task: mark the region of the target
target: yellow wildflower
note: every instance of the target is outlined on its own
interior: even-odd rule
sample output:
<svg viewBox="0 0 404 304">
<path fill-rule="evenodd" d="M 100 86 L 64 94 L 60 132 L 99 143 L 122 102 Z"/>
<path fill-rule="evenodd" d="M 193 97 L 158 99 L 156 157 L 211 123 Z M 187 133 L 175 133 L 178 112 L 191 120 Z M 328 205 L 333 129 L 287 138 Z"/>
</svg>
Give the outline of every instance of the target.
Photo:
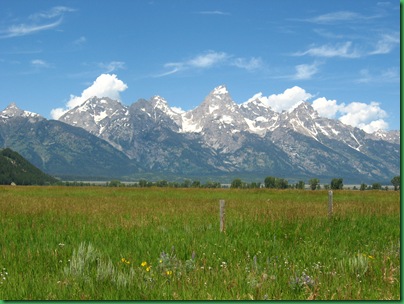
<svg viewBox="0 0 404 304">
<path fill-rule="evenodd" d="M 368 256 L 370 259 L 374 259 L 374 257 L 370 255 Z"/>
<path fill-rule="evenodd" d="M 172 275 L 172 271 L 167 270 L 166 273 L 168 275 Z"/>
<path fill-rule="evenodd" d="M 151 266 L 148 266 L 146 269 L 147 272 L 149 272 L 151 268 Z"/>
<path fill-rule="evenodd" d="M 147 266 L 147 262 L 145 261 L 141 263 L 142 268 L 143 267 L 146 267 Z"/>
</svg>

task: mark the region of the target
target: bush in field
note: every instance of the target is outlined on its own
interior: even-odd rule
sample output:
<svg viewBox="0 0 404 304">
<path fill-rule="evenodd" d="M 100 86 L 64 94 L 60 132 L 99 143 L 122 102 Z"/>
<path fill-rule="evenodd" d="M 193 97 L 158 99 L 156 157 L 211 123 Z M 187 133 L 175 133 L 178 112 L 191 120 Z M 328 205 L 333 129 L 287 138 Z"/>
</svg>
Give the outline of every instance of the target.
<svg viewBox="0 0 404 304">
<path fill-rule="evenodd" d="M 373 183 L 372 185 L 372 189 L 375 190 L 381 190 L 382 188 L 381 184 L 379 183 Z"/>
<path fill-rule="evenodd" d="M 238 188 L 238 189 L 242 188 L 243 184 L 242 180 L 238 178 L 236 179 L 234 179 L 231 184 L 231 188 Z"/>
<path fill-rule="evenodd" d="M 316 190 L 316 189 L 320 182 L 319 179 L 315 178 L 313 178 L 309 180 L 310 189 L 312 190 Z"/>
<path fill-rule="evenodd" d="M 400 176 L 395 176 L 391 181 L 392 185 L 393 184 L 395 192 L 396 191 L 399 189 L 400 189 L 401 181 L 401 180 Z"/>
<path fill-rule="evenodd" d="M 333 178 L 330 185 L 332 190 L 342 190 L 343 188 L 343 179 L 341 178 Z"/>
</svg>

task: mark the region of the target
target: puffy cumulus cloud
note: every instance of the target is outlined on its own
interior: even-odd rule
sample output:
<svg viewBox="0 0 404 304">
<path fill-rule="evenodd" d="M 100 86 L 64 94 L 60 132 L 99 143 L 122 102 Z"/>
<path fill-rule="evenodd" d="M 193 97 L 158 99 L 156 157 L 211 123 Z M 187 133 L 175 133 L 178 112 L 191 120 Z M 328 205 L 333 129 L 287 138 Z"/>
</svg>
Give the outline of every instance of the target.
<svg viewBox="0 0 404 304">
<path fill-rule="evenodd" d="M 370 104 L 359 102 L 353 102 L 346 105 L 345 103 L 338 104 L 336 100 L 328 100 L 324 97 L 315 99 L 312 103 L 313 108 L 317 111 L 320 116 L 334 119 L 337 118 L 344 124 L 359 128 L 368 133 L 372 133 L 378 130 L 383 130 L 388 129 L 388 123 L 383 120 L 383 118 L 387 117 L 387 113 L 382 109 L 380 108 L 380 104 L 376 102 L 371 102 Z"/>
<path fill-rule="evenodd" d="M 340 112 L 344 114 L 339 119 L 342 123 L 363 129 L 366 132 L 371 133 L 377 130 L 382 129 L 387 129 L 389 124 L 382 119 L 387 117 L 387 113 L 382 109 L 380 108 L 380 104 L 376 102 L 372 102 L 368 104 L 360 102 L 353 102 L 341 108 Z"/>
<path fill-rule="evenodd" d="M 312 107 L 318 112 L 319 116 L 339 120 L 344 124 L 359 128 L 368 133 L 372 133 L 378 130 L 384 130 L 388 129 L 388 123 L 383 119 L 387 117 L 387 113 L 380 106 L 379 102 L 371 102 L 370 104 L 361 102 L 352 102 L 347 104 L 343 103 L 338 103 L 337 100 L 331 100 L 324 97 L 320 97 L 312 101 Z M 273 94 L 267 97 L 263 96 L 262 93 L 257 93 L 252 99 L 258 99 L 265 104 L 271 107 L 274 111 L 279 112 L 286 110 L 291 111 L 302 101 L 307 101 L 314 96 L 303 89 L 295 85 L 294 87 L 287 89 L 282 93 L 278 94 Z"/>
<path fill-rule="evenodd" d="M 71 95 L 70 99 L 67 103 L 65 108 L 56 108 L 51 111 L 51 117 L 54 119 L 58 119 L 65 113 L 69 110 L 75 107 L 80 105 L 88 99 L 94 96 L 101 97 L 108 97 L 116 100 L 120 100 L 120 93 L 126 90 L 128 86 L 122 81 L 118 79 L 115 74 L 101 74 L 93 83 L 93 84 L 82 92 L 81 96 L 77 96 Z"/>
<path fill-rule="evenodd" d="M 328 118 L 335 118 L 337 114 L 345 105 L 344 103 L 338 105 L 336 100 L 327 100 L 325 97 L 321 97 L 316 99 L 312 102 L 312 107 L 317 111 L 320 116 Z"/>
<path fill-rule="evenodd" d="M 298 103 L 302 101 L 306 101 L 312 97 L 312 95 L 301 88 L 295 85 L 294 87 L 287 89 L 282 93 L 278 94 L 273 94 L 265 98 L 261 99 L 276 112 L 280 112 L 284 110 L 290 110 L 294 108 Z"/>
</svg>

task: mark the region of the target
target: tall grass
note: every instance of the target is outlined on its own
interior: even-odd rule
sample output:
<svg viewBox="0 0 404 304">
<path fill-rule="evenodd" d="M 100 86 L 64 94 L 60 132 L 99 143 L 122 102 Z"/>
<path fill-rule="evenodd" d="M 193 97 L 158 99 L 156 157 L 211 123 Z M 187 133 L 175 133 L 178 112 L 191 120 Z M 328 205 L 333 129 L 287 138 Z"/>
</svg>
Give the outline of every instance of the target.
<svg viewBox="0 0 404 304">
<path fill-rule="evenodd" d="M 1 273 L 0 298 L 14 300 L 43 300 L 98 299 L 113 300 L 136 299 L 269 299 L 315 299 L 328 300 L 365 299 L 369 300 L 400 299 L 400 200 L 398 191 L 334 191 L 334 218 L 327 218 L 327 191 L 268 190 L 142 189 L 89 187 L 85 188 L 49 187 L 2 187 L 0 191 L 0 224 L 4 232 L 0 236 L 0 269 Z M 226 233 L 219 233 L 219 199 L 226 199 Z"/>
</svg>

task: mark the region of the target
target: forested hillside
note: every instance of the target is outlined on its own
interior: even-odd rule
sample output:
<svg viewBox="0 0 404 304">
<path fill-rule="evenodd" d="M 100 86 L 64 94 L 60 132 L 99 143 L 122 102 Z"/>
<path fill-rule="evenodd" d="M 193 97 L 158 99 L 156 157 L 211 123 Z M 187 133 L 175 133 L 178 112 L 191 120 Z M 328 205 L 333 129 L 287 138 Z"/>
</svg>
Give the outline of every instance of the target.
<svg viewBox="0 0 404 304">
<path fill-rule="evenodd" d="M 49 184 L 57 182 L 57 179 L 44 173 L 26 160 L 21 155 L 14 151 L 8 148 L 0 150 L 0 184 L 8 184 L 14 183 L 18 185 L 40 185 Z"/>
</svg>

